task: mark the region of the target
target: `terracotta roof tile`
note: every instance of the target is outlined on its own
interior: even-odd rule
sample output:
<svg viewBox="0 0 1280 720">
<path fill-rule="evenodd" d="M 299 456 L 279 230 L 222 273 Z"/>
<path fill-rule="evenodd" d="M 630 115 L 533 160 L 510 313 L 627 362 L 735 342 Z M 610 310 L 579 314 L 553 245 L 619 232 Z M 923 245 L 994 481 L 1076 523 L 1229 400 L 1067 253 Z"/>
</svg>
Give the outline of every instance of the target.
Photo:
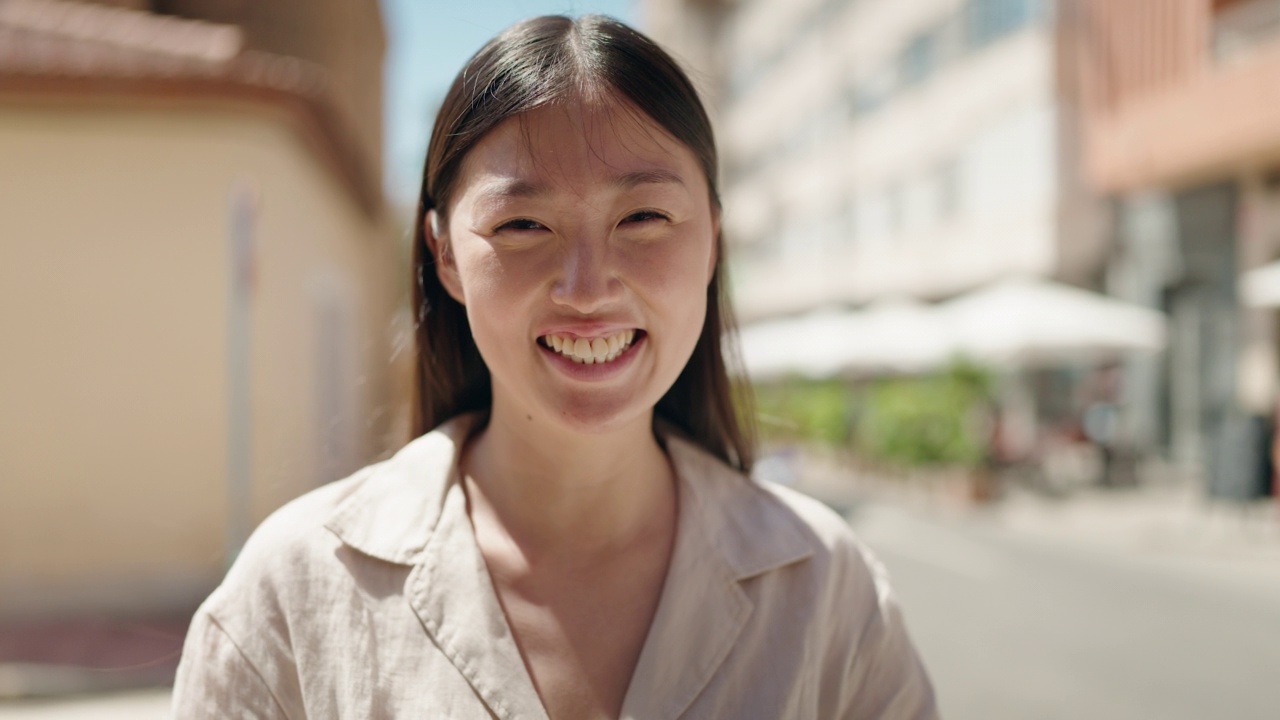
<svg viewBox="0 0 1280 720">
<path fill-rule="evenodd" d="M 197 94 L 221 93 L 302 103 L 331 144 L 341 173 L 350 181 L 363 206 L 373 214 L 381 204 L 379 184 L 354 142 L 349 123 L 333 98 L 328 72 L 322 66 L 296 58 L 244 49 L 242 32 L 236 26 L 156 15 L 148 12 L 60 0 L 0 0 L 0 92 L 28 92 L 33 88 L 82 92 L 92 89 Z"/>
<path fill-rule="evenodd" d="M 231 59 L 241 51 L 243 39 L 240 29 L 235 26 L 159 15 L 128 9 L 107 7 L 63 0 L 0 0 L 0 26 L 22 38 L 40 37 L 47 41 L 99 45 L 122 52 L 162 55 L 204 62 L 219 62 Z"/>
<path fill-rule="evenodd" d="M 0 0 L 0 74 L 113 78 L 219 78 L 304 95 L 327 93 L 327 72 L 318 65 L 295 58 L 257 51 L 244 51 L 242 33 L 236 26 L 162 16 L 135 10 L 98 6 L 64 0 Z"/>
</svg>

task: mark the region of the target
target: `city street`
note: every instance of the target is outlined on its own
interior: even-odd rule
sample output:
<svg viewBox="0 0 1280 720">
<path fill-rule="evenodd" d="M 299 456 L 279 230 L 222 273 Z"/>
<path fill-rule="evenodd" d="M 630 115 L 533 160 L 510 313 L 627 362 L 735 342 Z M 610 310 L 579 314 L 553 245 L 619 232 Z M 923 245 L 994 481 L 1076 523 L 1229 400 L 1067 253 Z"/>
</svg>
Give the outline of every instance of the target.
<svg viewBox="0 0 1280 720">
<path fill-rule="evenodd" d="M 0 640 L 0 720 L 157 720 L 169 717 L 177 674 L 198 688 L 230 653 L 260 673 L 279 708 L 328 702 L 341 717 L 394 713 L 412 693 L 411 714 L 535 716 L 538 702 L 607 716 L 630 693 L 701 718 L 759 694 L 745 720 L 897 683 L 826 669 L 825 643 L 875 658 L 863 635 L 825 616 L 863 617 L 854 591 L 833 602 L 790 560 L 783 510 L 733 498 L 776 484 L 828 505 L 818 531 L 851 527 L 883 563 L 946 720 L 1280 720 L 1280 0 L 335 0 L 304 2 L 177 0 L 0 0 Z M 680 491 L 724 472 L 708 459 L 663 461 L 664 427 L 743 472 L 703 517 Z M 183 646 L 198 606 L 222 581 L 235 622 Z M 734 653 L 706 639 L 736 621 L 743 639 L 785 634 L 807 646 Z M 728 565 L 762 600 L 710 593 L 715 551 L 742 545 Z M 662 565 L 670 526 L 710 548 Z M 628 672 L 649 627 L 661 668 Z M 670 608 L 691 587 L 711 623 Z"/>
<path fill-rule="evenodd" d="M 1280 692 L 1280 569 L 1266 557 L 1245 562 L 1238 554 L 1216 558 L 1192 552 L 1155 552 L 1136 543 L 1104 542 L 1075 533 L 1029 532 L 1028 522 L 993 522 L 981 513 L 947 513 L 922 506 L 847 500 L 853 527 L 888 567 L 913 637 L 931 672 L 946 720 L 1134 720 L 1268 719 L 1278 716 Z M 159 690 L 42 702 L 0 704 L 0 720 L 100 720 L 162 718 L 167 712 L 167 691 Z"/>
<path fill-rule="evenodd" d="M 881 505 L 867 505 L 852 513 L 854 527 L 888 567 L 907 617 L 909 629 L 927 663 L 939 694 L 942 716 L 951 720 L 1137 719 L 1276 718 L 1280 712 L 1280 568 L 1230 569 L 1179 557 L 1155 558 L 1136 552 L 1034 538 L 973 519 L 940 520 Z"/>
</svg>

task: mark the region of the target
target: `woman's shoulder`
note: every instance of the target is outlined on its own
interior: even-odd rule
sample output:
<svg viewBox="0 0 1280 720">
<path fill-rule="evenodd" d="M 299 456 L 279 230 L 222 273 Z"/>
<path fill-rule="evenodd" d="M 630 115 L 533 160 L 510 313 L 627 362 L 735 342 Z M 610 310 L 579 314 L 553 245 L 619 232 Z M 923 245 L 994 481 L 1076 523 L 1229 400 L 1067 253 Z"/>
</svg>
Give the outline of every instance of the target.
<svg viewBox="0 0 1280 720">
<path fill-rule="evenodd" d="M 344 546 L 365 556 L 392 563 L 409 564 L 421 546 L 422 537 L 431 528 L 442 490 L 448 483 L 464 421 L 445 426 L 410 441 L 390 458 L 365 466 L 346 478 L 323 485 L 284 504 L 265 519 L 246 541 L 219 588 L 205 602 L 211 610 L 257 600 L 283 601 L 300 588 L 305 589 L 335 581 L 341 574 L 340 557 L 348 557 Z"/>
<path fill-rule="evenodd" d="M 340 550 L 341 541 L 326 525 L 384 471 L 386 461 L 366 466 L 346 478 L 322 486 L 292 500 L 269 515 L 251 534 L 219 585 L 196 611 L 187 635 L 175 684 L 174 704 L 184 716 L 199 716 L 199 709 L 238 707 L 245 716 L 285 716 L 301 712 L 299 678 L 294 665 L 299 647 L 315 647 L 329 637 L 341 637 L 342 626 L 335 628 L 333 618 L 341 618 L 342 597 L 353 597 L 343 563 L 351 559 Z"/>
<path fill-rule="evenodd" d="M 825 503 L 796 489 L 769 481 L 754 481 L 754 485 L 787 513 L 791 515 L 810 532 L 812 541 L 819 547 L 827 551 L 843 551 L 850 548 L 863 549 L 863 544 L 851 526 L 847 518 Z"/>
<path fill-rule="evenodd" d="M 724 463 L 690 441 L 678 437 L 670 444 L 678 469 L 689 477 L 687 485 L 699 504 L 711 510 L 706 521 L 714 532 L 731 536 L 733 544 L 747 548 L 767 548 L 769 554 L 811 558 L 824 567 L 833 564 L 845 566 L 856 574 L 863 574 L 874 567 L 874 559 L 843 516 L 821 501 L 790 488 L 772 482 L 756 480 Z M 789 548 L 783 553 L 777 548 Z"/>
<path fill-rule="evenodd" d="M 222 582 L 205 603 L 204 609 L 225 611 L 228 607 L 262 595 L 279 596 L 312 570 L 316 564 L 330 554 L 337 540 L 325 525 L 388 461 L 367 465 L 346 478 L 325 484 L 289 501 L 268 515 L 251 534 L 240 549 Z"/>
<path fill-rule="evenodd" d="M 237 569 L 261 571 L 268 567 L 282 571 L 305 569 L 308 556 L 319 550 L 330 557 L 334 543 L 346 544 L 367 555 L 392 562 L 404 562 L 412 554 L 413 544 L 405 535 L 430 525 L 432 511 L 455 466 L 455 457 L 470 419 L 463 416 L 407 443 L 390 457 L 367 465 L 346 478 L 318 487 L 284 504 L 265 519 L 252 534 L 237 559 L 227 580 L 233 580 Z"/>
<path fill-rule="evenodd" d="M 316 535 L 324 531 L 327 520 L 348 501 L 390 461 L 384 460 L 364 466 L 347 477 L 320 485 L 288 501 L 272 512 L 261 522 L 248 539 L 237 559 L 255 559 L 261 556 L 274 556 L 280 551 L 305 545 Z"/>
<path fill-rule="evenodd" d="M 785 619 L 786 626 L 813 643 L 828 687 L 835 688 L 829 700 L 841 717 L 936 717 L 929 680 L 906 634 L 887 571 L 842 515 L 820 501 L 785 486 L 752 480 L 688 441 L 670 443 L 673 459 L 686 476 L 682 478 L 715 552 L 723 553 L 740 579 L 752 578 L 749 591 L 757 603 L 753 616 L 766 625 Z"/>
<path fill-rule="evenodd" d="M 770 496 L 777 505 L 803 526 L 813 552 L 812 560 L 820 582 L 829 592 L 863 597 L 869 602 L 881 602 L 890 591 L 890 580 L 886 569 L 870 547 L 858 536 L 846 517 L 821 501 L 788 487 L 769 482 L 755 483 L 760 491 Z"/>
</svg>

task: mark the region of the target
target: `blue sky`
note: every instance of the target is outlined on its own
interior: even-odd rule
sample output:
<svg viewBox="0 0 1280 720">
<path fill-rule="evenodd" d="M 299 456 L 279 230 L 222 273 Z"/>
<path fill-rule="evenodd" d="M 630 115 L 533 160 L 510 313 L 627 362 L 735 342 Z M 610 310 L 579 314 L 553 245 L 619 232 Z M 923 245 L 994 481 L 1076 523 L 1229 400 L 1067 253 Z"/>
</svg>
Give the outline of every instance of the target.
<svg viewBox="0 0 1280 720">
<path fill-rule="evenodd" d="M 411 204 L 415 202 L 421 179 L 422 161 L 435 112 L 453 78 L 466 60 L 487 40 L 516 21 L 536 15 L 604 13 L 632 23 L 637 20 L 634 0 L 421 0 L 381 0 L 388 39 L 385 80 L 385 179 L 388 198 L 393 204 Z"/>
</svg>

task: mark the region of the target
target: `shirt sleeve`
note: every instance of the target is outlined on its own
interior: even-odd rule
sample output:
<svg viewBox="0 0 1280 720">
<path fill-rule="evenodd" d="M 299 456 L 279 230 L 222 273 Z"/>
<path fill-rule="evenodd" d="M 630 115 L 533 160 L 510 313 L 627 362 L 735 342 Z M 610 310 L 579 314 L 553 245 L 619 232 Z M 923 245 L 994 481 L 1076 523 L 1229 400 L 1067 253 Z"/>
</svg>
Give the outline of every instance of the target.
<svg viewBox="0 0 1280 720">
<path fill-rule="evenodd" d="M 887 572 L 878 560 L 863 548 L 862 559 L 873 578 L 876 597 L 875 608 L 864 625 L 850 663 L 848 691 L 839 716 L 842 720 L 937 720 L 938 712 L 933 688 L 923 664 L 908 636 L 900 609 L 891 589 Z"/>
<path fill-rule="evenodd" d="M 175 681 L 172 704 L 172 716 L 177 720 L 227 718 L 289 718 L 259 671 L 209 612 L 202 609 L 195 616 L 188 631 Z"/>
</svg>

